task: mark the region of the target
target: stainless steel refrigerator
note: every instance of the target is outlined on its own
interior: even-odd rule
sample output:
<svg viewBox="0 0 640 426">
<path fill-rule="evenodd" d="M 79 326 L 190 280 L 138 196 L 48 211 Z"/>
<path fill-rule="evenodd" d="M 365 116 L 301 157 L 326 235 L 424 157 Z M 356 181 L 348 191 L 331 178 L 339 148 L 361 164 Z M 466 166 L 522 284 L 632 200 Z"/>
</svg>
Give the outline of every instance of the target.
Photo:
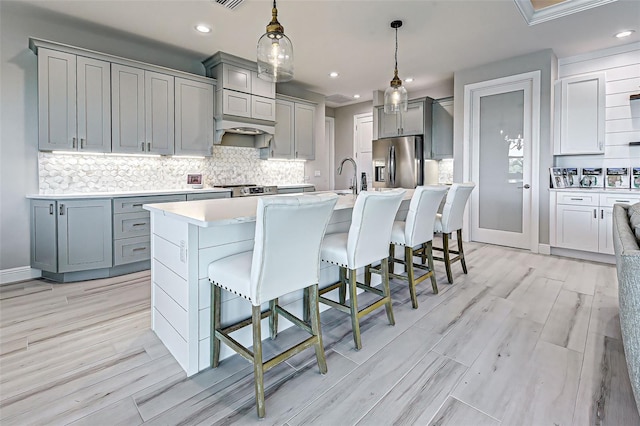
<svg viewBox="0 0 640 426">
<path fill-rule="evenodd" d="M 416 186 L 424 184 L 424 143 L 422 135 L 380 139 L 372 141 L 373 173 L 373 188 L 415 188 Z"/>
</svg>

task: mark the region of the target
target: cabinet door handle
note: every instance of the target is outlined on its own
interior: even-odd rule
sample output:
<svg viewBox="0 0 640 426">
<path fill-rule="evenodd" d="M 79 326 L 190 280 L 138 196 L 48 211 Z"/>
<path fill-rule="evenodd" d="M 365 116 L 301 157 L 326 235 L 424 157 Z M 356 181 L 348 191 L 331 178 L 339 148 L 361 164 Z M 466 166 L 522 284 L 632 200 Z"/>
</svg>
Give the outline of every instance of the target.
<svg viewBox="0 0 640 426">
<path fill-rule="evenodd" d="M 601 219 L 604 219 L 604 211 L 602 208 L 601 213 Z"/>
<path fill-rule="evenodd" d="M 132 204 L 132 207 L 142 207 L 143 204 L 142 203 L 138 203 L 136 204 Z"/>
<path fill-rule="evenodd" d="M 74 136 L 72 139 L 72 148 L 75 149 L 76 149 L 77 144 L 77 140 Z"/>
<path fill-rule="evenodd" d="M 150 152 L 151 150 L 151 142 L 148 142 L 147 145 L 147 152 Z"/>
<path fill-rule="evenodd" d="M 59 215 L 61 215 L 61 216 L 65 214 L 64 211 L 64 204 L 60 204 L 59 209 Z"/>
<path fill-rule="evenodd" d="M 271 157 L 275 156 L 274 155 L 274 150 L 271 150 Z"/>
<path fill-rule="evenodd" d="M 570 198 L 571 200 L 576 201 L 581 201 L 584 199 L 582 198 Z"/>
<path fill-rule="evenodd" d="M 80 149 L 84 149 L 85 147 L 85 140 L 86 139 L 82 138 L 80 140 Z"/>
<path fill-rule="evenodd" d="M 597 209 L 594 209 L 593 213 L 594 211 L 594 219 L 597 219 Z"/>
<path fill-rule="evenodd" d="M 299 157 L 298 156 L 298 151 L 296 151 L 295 154 L 295 158 Z"/>
<path fill-rule="evenodd" d="M 49 207 L 49 214 L 52 215 L 54 214 L 54 208 L 53 204 L 50 204 Z"/>
<path fill-rule="evenodd" d="M 143 226 L 147 224 L 145 223 L 136 223 L 131 225 L 133 226 L 131 227 Z"/>
<path fill-rule="evenodd" d="M 616 203 L 630 203 L 630 201 L 628 200 L 615 200 Z"/>
<path fill-rule="evenodd" d="M 141 151 L 144 152 L 145 150 L 145 144 L 143 141 L 141 144 Z"/>
<path fill-rule="evenodd" d="M 143 247 L 139 248 L 135 248 L 131 251 L 135 252 L 138 251 L 143 251 L 147 249 L 146 247 Z"/>
</svg>

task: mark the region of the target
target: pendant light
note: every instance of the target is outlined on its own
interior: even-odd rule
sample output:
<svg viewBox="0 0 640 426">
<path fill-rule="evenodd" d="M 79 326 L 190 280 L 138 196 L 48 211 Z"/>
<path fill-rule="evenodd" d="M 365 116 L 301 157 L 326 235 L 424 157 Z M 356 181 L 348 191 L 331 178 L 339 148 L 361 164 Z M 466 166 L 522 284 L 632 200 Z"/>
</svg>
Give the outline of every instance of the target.
<svg viewBox="0 0 640 426">
<path fill-rule="evenodd" d="M 258 40 L 257 49 L 258 77 L 264 80 L 275 82 L 285 82 L 293 79 L 293 48 L 291 40 L 284 33 L 284 29 L 277 19 L 277 13 L 276 0 L 273 0 L 272 19 L 266 28 L 266 33 Z"/>
<path fill-rule="evenodd" d="M 408 104 L 408 94 L 401 81 L 398 76 L 397 57 L 398 48 L 397 35 L 398 28 L 403 24 L 401 20 L 396 20 L 390 23 L 391 28 L 395 29 L 395 63 L 394 76 L 390 83 L 390 87 L 385 90 L 384 99 L 384 113 L 389 114 L 395 114 L 399 112 L 406 112 Z"/>
</svg>

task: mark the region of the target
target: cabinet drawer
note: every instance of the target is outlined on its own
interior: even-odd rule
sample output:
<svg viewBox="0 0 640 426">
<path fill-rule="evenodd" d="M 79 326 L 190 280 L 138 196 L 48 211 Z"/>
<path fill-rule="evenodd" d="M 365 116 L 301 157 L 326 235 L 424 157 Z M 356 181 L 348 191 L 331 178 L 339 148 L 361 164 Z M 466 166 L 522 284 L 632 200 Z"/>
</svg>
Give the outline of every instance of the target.
<svg viewBox="0 0 640 426">
<path fill-rule="evenodd" d="M 140 197 L 115 198 L 113 201 L 113 210 L 114 214 L 121 213 L 128 213 L 145 212 L 142 206 L 145 204 L 185 201 L 186 197 L 183 193 L 178 195 L 154 196 Z"/>
<path fill-rule="evenodd" d="M 230 198 L 231 196 L 231 192 L 213 192 L 209 193 L 203 193 L 191 194 L 187 194 L 187 201 L 203 200 L 210 199 Z"/>
<path fill-rule="evenodd" d="M 148 237 L 143 237 L 129 238 L 117 240 L 114 241 L 114 265 L 121 265 L 150 259 L 150 238 Z"/>
<path fill-rule="evenodd" d="M 222 99 L 223 104 L 222 107 L 222 113 L 226 115 L 231 115 L 249 118 L 251 118 L 251 101 L 252 95 L 245 93 L 235 92 L 230 90 L 224 89 Z"/>
<path fill-rule="evenodd" d="M 115 214 L 114 217 L 114 222 L 113 226 L 114 232 L 114 240 L 125 238 L 128 238 L 144 236 L 149 237 L 150 233 L 150 213 L 145 211 L 137 213 Z"/>
<path fill-rule="evenodd" d="M 640 202 L 640 194 L 614 194 L 600 194 L 600 207 L 613 207 L 613 205 L 618 203 L 629 204 L 634 204 Z"/>
<path fill-rule="evenodd" d="M 272 121 L 276 121 L 275 99 L 270 99 L 258 96 L 253 96 L 252 94 L 251 99 L 252 104 L 251 107 L 251 112 L 252 118 L 265 120 Z"/>
<path fill-rule="evenodd" d="M 573 205 L 577 205 L 598 206 L 599 204 L 598 194 L 594 193 L 568 192 L 557 192 L 557 203 L 560 204 Z"/>
</svg>

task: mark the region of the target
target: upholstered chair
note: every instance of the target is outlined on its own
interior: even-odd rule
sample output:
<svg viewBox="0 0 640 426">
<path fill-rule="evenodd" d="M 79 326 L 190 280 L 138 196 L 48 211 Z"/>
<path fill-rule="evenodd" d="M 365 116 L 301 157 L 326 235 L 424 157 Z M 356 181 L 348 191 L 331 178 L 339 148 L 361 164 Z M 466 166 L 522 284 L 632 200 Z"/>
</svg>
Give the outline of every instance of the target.
<svg viewBox="0 0 640 426">
<path fill-rule="evenodd" d="M 254 249 L 229 256 L 212 262 L 208 269 L 208 276 L 212 285 L 211 316 L 212 327 L 211 348 L 211 364 L 213 368 L 218 367 L 221 341 L 253 363 L 257 412 L 261 419 L 265 415 L 263 378 L 264 372 L 303 350 L 313 346 L 320 372 L 324 374 L 327 370 L 319 320 L 318 293 L 320 250 L 321 243 L 338 197 L 332 195 L 315 195 L 260 197 L 257 205 Z M 270 330 L 272 338 L 276 337 L 278 313 L 312 335 L 308 339 L 266 361 L 262 360 L 261 319 L 268 316 L 270 320 Z M 252 317 L 235 324 L 222 326 L 221 321 L 221 288 L 249 300 L 252 308 Z M 303 289 L 303 312 L 308 312 L 309 322 L 300 319 L 278 305 L 278 297 Z M 243 346 L 228 334 L 248 325 L 252 325 L 253 337 L 253 352 Z M 267 303 L 269 307 L 263 314 L 260 306 Z"/>
<path fill-rule="evenodd" d="M 350 314 L 355 348 L 359 350 L 362 346 L 360 332 L 360 318 L 378 308 L 385 307 L 388 320 L 391 325 L 395 325 L 389 288 L 388 266 L 389 244 L 393 222 L 406 191 L 403 188 L 385 191 L 364 191 L 359 194 L 354 205 L 350 227 L 348 233 L 338 233 L 326 235 L 322 243 L 321 258 L 324 262 L 339 266 L 340 281 L 320 290 L 320 301 L 341 311 Z M 382 275 L 382 290 L 356 282 L 356 270 L 382 260 L 382 266 L 378 272 Z M 360 310 L 358 309 L 357 288 L 373 293 L 380 297 L 377 301 Z M 339 288 L 339 303 L 324 297 L 321 295 Z M 346 304 L 346 290 L 348 284 L 349 290 L 349 305 Z"/>
<path fill-rule="evenodd" d="M 444 186 L 419 186 L 415 190 L 411 200 L 408 213 L 405 221 L 394 221 L 392 229 L 389 253 L 390 271 L 389 276 L 408 281 L 412 305 L 415 310 L 418 306 L 416 294 L 416 285 L 430 277 L 433 291 L 436 295 L 438 290 L 433 264 L 432 249 L 433 232 L 437 210 L 448 188 Z M 393 265 L 394 261 L 404 264 L 407 276 L 394 274 Z M 404 260 L 395 260 L 395 245 L 404 247 Z M 413 262 L 414 256 L 420 256 L 424 253 L 427 258 L 428 266 Z M 414 268 L 425 270 L 424 274 L 416 278 Z M 365 278 L 366 282 L 370 279 L 367 271 Z"/>
<path fill-rule="evenodd" d="M 464 273 L 467 274 L 467 268 L 463 250 L 462 231 L 464 211 L 469 197 L 475 186 L 473 182 L 466 183 L 454 183 L 448 191 L 442 213 L 437 214 L 434 226 L 434 232 L 442 234 L 442 248 L 437 247 L 433 247 L 434 250 L 443 251 L 443 257 L 433 257 L 434 260 L 444 261 L 447 277 L 449 283 L 453 283 L 453 278 L 451 268 L 451 264 L 455 262 L 460 261 Z M 450 233 L 457 232 L 457 241 L 458 251 L 452 250 L 449 247 Z M 424 265 L 426 258 L 425 253 L 422 257 L 422 262 Z M 452 258 L 451 254 L 458 255 Z"/>
</svg>

